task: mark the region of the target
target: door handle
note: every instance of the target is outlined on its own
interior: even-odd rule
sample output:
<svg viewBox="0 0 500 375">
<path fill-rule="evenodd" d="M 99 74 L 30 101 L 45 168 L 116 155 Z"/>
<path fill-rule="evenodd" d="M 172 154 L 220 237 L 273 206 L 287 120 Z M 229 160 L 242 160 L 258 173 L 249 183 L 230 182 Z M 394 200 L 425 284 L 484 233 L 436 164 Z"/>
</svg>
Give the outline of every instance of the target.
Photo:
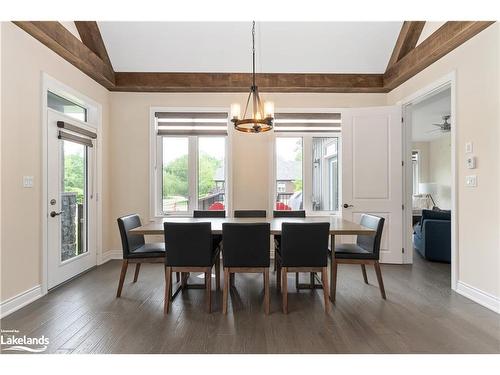
<svg viewBox="0 0 500 375">
<path fill-rule="evenodd" d="M 52 211 L 51 213 L 50 211 L 50 216 L 53 217 L 55 217 L 62 214 L 64 212 L 62 211 L 58 212 Z"/>
<path fill-rule="evenodd" d="M 346 203 L 342 205 L 344 206 L 343 207 L 347 209 L 347 208 L 351 207 L 355 207 L 354 206 Z"/>
</svg>

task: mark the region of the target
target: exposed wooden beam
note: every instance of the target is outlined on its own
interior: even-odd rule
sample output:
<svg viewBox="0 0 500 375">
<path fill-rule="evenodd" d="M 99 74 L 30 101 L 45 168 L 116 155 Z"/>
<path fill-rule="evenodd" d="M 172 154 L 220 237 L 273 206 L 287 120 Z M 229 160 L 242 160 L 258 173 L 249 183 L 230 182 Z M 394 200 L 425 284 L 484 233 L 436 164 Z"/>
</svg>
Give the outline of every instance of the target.
<svg viewBox="0 0 500 375">
<path fill-rule="evenodd" d="M 387 70 L 397 62 L 416 46 L 419 38 L 424 27 L 426 21 L 404 21 L 393 51 L 387 66 Z"/>
<path fill-rule="evenodd" d="M 99 56 L 85 45 L 62 25 L 58 22 L 52 21 L 14 21 L 15 24 L 86 74 L 108 89 L 114 87 L 114 72 Z"/>
<path fill-rule="evenodd" d="M 110 70 L 113 70 L 111 62 L 104 43 L 98 26 L 96 21 L 74 21 L 78 31 L 83 43 L 91 50 L 100 57 L 102 61 L 108 65 Z"/>
<path fill-rule="evenodd" d="M 464 21 L 451 21 L 446 23 L 436 31 L 387 70 L 384 75 L 384 87 L 390 91 L 418 73 L 439 59 L 465 42 L 495 22 L 493 21 Z"/>
<path fill-rule="evenodd" d="M 148 92 L 247 92 L 251 84 L 251 73 L 161 73 L 115 72 L 116 85 L 110 90 L 115 91 Z M 263 73 L 257 75 L 257 83 L 261 92 L 297 92 L 364 93 L 373 93 L 386 92 L 383 86 L 383 74 L 311 74 Z"/>
</svg>

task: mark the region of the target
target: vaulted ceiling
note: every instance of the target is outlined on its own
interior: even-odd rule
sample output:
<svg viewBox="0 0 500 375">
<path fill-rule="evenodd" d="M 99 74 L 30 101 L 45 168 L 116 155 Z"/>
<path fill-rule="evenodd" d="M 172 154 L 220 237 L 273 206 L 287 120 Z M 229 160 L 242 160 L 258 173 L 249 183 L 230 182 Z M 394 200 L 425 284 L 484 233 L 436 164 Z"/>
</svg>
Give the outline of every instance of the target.
<svg viewBox="0 0 500 375">
<path fill-rule="evenodd" d="M 246 92 L 251 82 L 251 22 L 105 22 L 85 21 L 66 22 L 42 21 L 19 21 L 14 23 L 111 91 L 188 92 Z M 262 92 L 388 92 L 413 76 L 493 23 L 488 21 L 442 22 L 407 21 L 403 22 L 265 22 L 256 24 L 257 83 Z"/>
</svg>

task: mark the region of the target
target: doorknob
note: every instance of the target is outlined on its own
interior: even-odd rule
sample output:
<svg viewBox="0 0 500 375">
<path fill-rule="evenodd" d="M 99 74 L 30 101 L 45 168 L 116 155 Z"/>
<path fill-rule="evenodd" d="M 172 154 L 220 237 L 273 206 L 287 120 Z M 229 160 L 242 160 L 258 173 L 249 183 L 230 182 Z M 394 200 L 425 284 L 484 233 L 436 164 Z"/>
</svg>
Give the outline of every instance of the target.
<svg viewBox="0 0 500 375">
<path fill-rule="evenodd" d="M 50 211 L 50 216 L 53 217 L 60 215 L 64 212 L 62 211 L 58 212 L 52 211 L 51 213 Z"/>
<path fill-rule="evenodd" d="M 346 203 L 342 205 L 344 206 L 343 207 L 347 209 L 347 208 L 351 207 L 355 207 L 354 206 Z"/>
</svg>

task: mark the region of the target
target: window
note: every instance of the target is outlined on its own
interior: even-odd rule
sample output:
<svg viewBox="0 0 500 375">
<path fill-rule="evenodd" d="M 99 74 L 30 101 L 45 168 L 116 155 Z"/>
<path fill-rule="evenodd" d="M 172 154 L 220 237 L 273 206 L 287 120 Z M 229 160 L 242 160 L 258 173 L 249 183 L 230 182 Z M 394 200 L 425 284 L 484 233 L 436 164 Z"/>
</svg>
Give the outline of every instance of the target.
<svg viewBox="0 0 500 375">
<path fill-rule="evenodd" d="M 413 195 L 415 195 L 419 194 L 419 151 L 413 149 L 412 154 L 412 164 L 413 184 Z"/>
<path fill-rule="evenodd" d="M 83 122 L 87 122 L 87 110 L 86 108 L 71 101 L 53 93 L 49 91 L 47 94 L 47 103 L 48 107 L 52 109 L 65 114 L 68 116 Z"/>
<path fill-rule="evenodd" d="M 340 114 L 332 113 L 314 113 L 304 114 L 295 113 L 291 114 L 276 114 L 275 132 L 276 136 L 275 147 L 275 198 L 273 210 L 299 210 L 303 209 L 307 212 L 334 212 L 339 211 L 340 188 L 339 161 L 340 135 Z"/>
<path fill-rule="evenodd" d="M 155 116 L 156 132 L 156 174 L 157 186 L 155 197 L 156 215 L 180 214 L 190 215 L 193 210 L 227 210 L 226 172 L 227 113 L 157 112 Z"/>
</svg>

